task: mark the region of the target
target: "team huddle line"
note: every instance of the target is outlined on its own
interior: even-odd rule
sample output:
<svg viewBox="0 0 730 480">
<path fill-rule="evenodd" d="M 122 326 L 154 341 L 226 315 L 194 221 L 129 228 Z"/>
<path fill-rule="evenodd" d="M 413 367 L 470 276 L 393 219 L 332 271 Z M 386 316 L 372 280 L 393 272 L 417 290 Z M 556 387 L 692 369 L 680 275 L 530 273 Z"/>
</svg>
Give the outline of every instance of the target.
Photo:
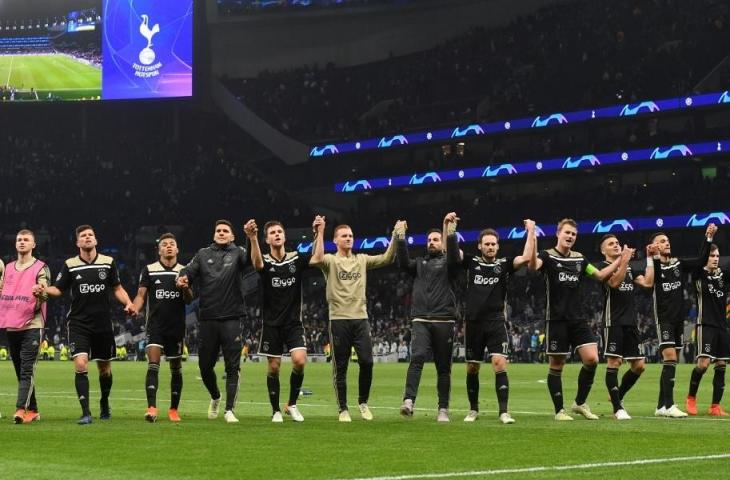
<svg viewBox="0 0 730 480">
<path fill-rule="evenodd" d="M 605 380 L 616 420 L 632 419 L 624 406 L 625 397 L 646 368 L 637 326 L 634 287 L 652 289 L 654 317 L 663 363 L 655 416 L 678 418 L 697 414 L 696 396 L 699 384 L 711 361 L 715 363 L 710 416 L 728 416 L 720 405 L 725 381 L 725 366 L 730 356 L 730 333 L 725 315 L 726 297 L 718 247 L 712 243 L 717 227 L 709 224 L 697 258 L 673 258 L 668 236 L 661 231 L 650 236 L 644 271 L 633 271 L 630 262 L 636 250 L 620 243 L 615 234 L 606 234 L 599 243 L 604 260 L 595 266 L 574 249 L 578 226 L 571 218 L 559 221 L 554 247 L 538 251 L 534 220 L 524 220 L 526 239 L 520 256 L 499 257 L 499 234 L 488 228 L 479 233 L 476 255 L 467 255 L 460 249 L 456 233 L 459 219 L 453 211 L 444 217 L 442 228 L 428 231 L 426 253 L 412 259 L 406 241 L 407 221 L 396 221 L 388 249 L 378 256 L 353 252 L 353 231 L 348 225 L 337 225 L 333 235 L 337 253 L 324 254 L 325 216 L 316 216 L 312 225 L 315 241 L 311 255 L 285 250 L 286 235 L 283 224 L 273 220 L 263 226 L 263 237 L 269 252 L 262 253 L 256 220 L 250 220 L 242 227 L 250 247 L 236 246 L 233 224 L 227 220 L 216 221 L 212 245 L 199 250 L 188 265 L 178 263 L 178 245 L 174 234 L 164 233 L 158 241 L 159 260 L 143 268 L 136 297 L 132 298 L 121 285 L 115 259 L 97 252 L 97 238 L 90 224 L 76 228 L 78 255 L 66 260 L 52 284 L 49 266 L 33 256 L 34 232 L 23 228 L 16 236 L 17 259 L 5 267 L 0 261 L 0 328 L 7 329 L 10 351 L 18 381 L 15 423 L 40 421 L 34 375 L 44 331 L 47 300 L 69 293 L 68 340 L 75 371 L 75 387 L 81 410 L 78 425 L 93 423 L 89 394 L 88 361 L 96 361 L 100 383 L 99 420 L 111 420 L 110 395 L 113 382 L 111 363 L 116 351 L 110 311 L 112 295 L 129 316 L 145 312 L 148 366 L 145 383 L 148 405 L 144 418 L 152 423 L 158 419 L 157 394 L 161 356 L 166 356 L 171 371 L 169 421 L 180 422 L 178 410 L 183 386 L 182 364 L 185 330 L 185 305 L 199 297 L 199 371 L 211 399 L 207 413 L 208 419 L 218 418 L 223 397 L 213 370 L 221 352 L 226 372 L 224 418 L 229 424 L 239 422 L 234 412 L 239 388 L 244 300 L 240 289 L 244 270 L 252 266 L 260 276 L 263 293 L 262 326 L 258 354 L 267 358 L 267 387 L 274 423 L 284 422 L 284 413 L 299 423 L 305 420 L 297 405 L 307 359 L 302 310 L 302 274 L 309 267 L 319 268 L 325 276 L 334 389 L 340 422 L 350 422 L 346 377 L 352 350 L 356 352 L 359 369 L 357 407 L 363 420 L 374 419 L 368 404 L 372 381 L 373 355 L 366 299 L 367 271 L 393 264 L 413 276 L 411 311 L 411 351 L 400 414 L 412 418 L 424 364 L 430 351 L 436 368 L 438 401 L 436 421 L 448 423 L 454 329 L 458 318 L 455 279 L 466 276 L 464 322 L 466 353 L 466 384 L 470 409 L 463 421 L 474 422 L 479 416 L 479 372 L 481 363 L 488 360 L 494 370 L 499 422 L 509 424 L 516 422 L 509 411 L 507 285 L 513 272 L 523 267 L 543 275 L 547 299 L 544 343 L 549 363 L 547 383 L 557 422 L 574 420 L 563 404 L 562 370 L 572 352 L 582 361 L 576 395 L 569 411 L 597 421 L 586 402 L 599 363 L 598 344 L 580 308 L 580 282 L 586 277 L 602 283 L 604 289 L 603 340 L 607 365 Z M 698 354 L 683 412 L 674 402 L 675 371 L 686 317 L 683 294 L 686 273 L 693 273 L 698 306 L 696 333 Z M 280 408 L 280 374 L 282 354 L 290 353 L 292 364 L 288 401 Z M 619 382 L 618 371 L 625 360 L 629 366 Z"/>
</svg>

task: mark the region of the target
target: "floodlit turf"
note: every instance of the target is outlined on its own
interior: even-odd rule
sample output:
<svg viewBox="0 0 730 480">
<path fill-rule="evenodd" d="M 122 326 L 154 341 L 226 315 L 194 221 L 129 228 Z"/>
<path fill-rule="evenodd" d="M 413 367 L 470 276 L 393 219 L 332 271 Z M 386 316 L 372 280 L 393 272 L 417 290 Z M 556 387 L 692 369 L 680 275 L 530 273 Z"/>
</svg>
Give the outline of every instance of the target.
<svg viewBox="0 0 730 480">
<path fill-rule="evenodd" d="M 49 91 L 56 97 L 70 100 L 96 97 L 101 95 L 101 70 L 61 55 L 14 56 L 10 55 L 1 55 L 0 60 L 0 84 L 13 86 L 23 92 L 21 96 L 26 97 L 31 88 L 35 89 L 42 100 L 46 99 Z"/>
<path fill-rule="evenodd" d="M 589 402 L 601 420 L 592 422 L 580 418 L 571 423 L 553 421 L 545 382 L 546 365 L 515 365 L 510 367 L 511 409 L 518 423 L 504 427 L 496 421 L 493 375 L 486 369 L 481 376 L 482 417 L 473 425 L 462 422 L 467 407 L 463 364 L 454 364 L 451 424 L 435 423 L 435 378 L 433 364 L 426 365 L 414 418 L 402 419 L 398 413 L 406 368 L 405 364 L 376 364 L 371 403 L 375 418 L 373 422 L 362 421 L 355 405 L 357 366 L 350 365 L 351 424 L 338 423 L 328 364 L 308 364 L 304 385 L 313 395 L 300 398 L 299 406 L 307 420 L 297 425 L 287 417 L 284 424 L 270 424 L 264 364 L 244 363 L 237 414 L 241 423 L 232 425 L 205 419 L 208 400 L 194 363 L 184 363 L 184 388 L 181 408 L 182 424 L 172 424 L 165 419 L 169 400 L 169 369 L 164 364 L 160 372 L 160 420 L 155 424 L 145 423 L 144 363 L 114 362 L 113 420 L 81 427 L 74 423 L 79 414 L 70 362 L 40 362 L 37 369 L 38 397 L 43 420 L 32 425 L 14 425 L 10 419 L 14 409 L 15 384 L 11 362 L 0 362 L 0 440 L 0 478 L 108 478 L 119 479 L 142 478 L 169 479 L 205 478 L 312 479 L 393 477 L 424 478 L 423 474 L 445 474 L 429 478 L 592 479 L 724 478 L 730 466 L 730 421 L 704 416 L 675 420 L 653 418 L 660 366 L 652 364 L 626 400 L 626 407 L 635 419 L 627 422 L 613 421 L 604 383 L 605 366 L 600 366 Z M 691 367 L 682 364 L 678 370 L 676 400 L 683 403 Z M 566 399 L 573 399 L 578 366 L 568 365 L 565 376 Z M 703 413 L 710 398 L 712 371 L 704 377 L 698 403 Z M 91 375 L 93 413 L 98 416 L 98 381 Z M 288 393 L 288 364 L 283 364 L 282 405 Z M 598 464 L 659 459 L 658 463 L 608 466 Z M 582 465 L 579 469 L 558 470 L 555 466 Z M 682 458 L 726 454 L 720 458 Z M 473 472 L 472 476 L 450 475 L 457 472 Z"/>
</svg>

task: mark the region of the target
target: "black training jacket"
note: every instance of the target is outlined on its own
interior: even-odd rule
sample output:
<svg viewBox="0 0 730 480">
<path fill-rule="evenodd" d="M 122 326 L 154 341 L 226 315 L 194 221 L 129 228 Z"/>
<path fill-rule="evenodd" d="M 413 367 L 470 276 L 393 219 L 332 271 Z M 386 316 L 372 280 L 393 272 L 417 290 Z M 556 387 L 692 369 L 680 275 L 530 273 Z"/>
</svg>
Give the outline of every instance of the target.
<svg viewBox="0 0 730 480">
<path fill-rule="evenodd" d="M 245 311 L 242 290 L 243 273 L 248 261 L 248 255 L 246 249 L 232 243 L 224 246 L 214 243 L 207 247 L 199 250 L 190 263 L 181 271 L 180 276 L 188 276 L 191 285 L 196 282 L 199 298 L 200 320 L 222 320 L 242 317 Z"/>
<path fill-rule="evenodd" d="M 451 283 L 458 272 L 458 253 L 456 257 L 449 255 L 449 260 L 443 252 L 433 253 L 428 253 L 424 256 L 413 259 L 409 258 L 408 249 L 405 240 L 399 239 L 397 245 L 397 265 L 408 272 L 414 277 L 410 315 L 411 319 L 418 318 L 429 320 L 455 320 L 457 315 L 456 298 Z M 450 234 L 447 241 L 449 242 L 448 248 L 458 252 L 458 246 L 455 236 Z"/>
</svg>

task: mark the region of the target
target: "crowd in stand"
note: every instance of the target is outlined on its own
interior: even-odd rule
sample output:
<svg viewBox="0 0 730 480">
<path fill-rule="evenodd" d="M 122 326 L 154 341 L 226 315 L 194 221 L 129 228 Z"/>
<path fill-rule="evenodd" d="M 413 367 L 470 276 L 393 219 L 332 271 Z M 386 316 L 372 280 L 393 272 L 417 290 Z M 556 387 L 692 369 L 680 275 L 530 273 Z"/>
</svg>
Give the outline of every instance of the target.
<svg viewBox="0 0 730 480">
<path fill-rule="evenodd" d="M 614 5 L 603 2 L 572 2 L 550 7 L 499 30 L 476 29 L 428 52 L 347 69 L 328 68 L 264 74 L 254 81 L 229 81 L 247 103 L 284 131 L 301 137 L 344 137 L 404 128 L 502 116 L 521 116 L 555 107 L 567 108 L 683 93 L 717 61 L 715 46 L 727 45 L 728 5 L 714 1 L 657 0 Z M 8 260 L 14 233 L 25 227 L 33 229 L 39 242 L 38 254 L 48 262 L 55 276 L 64 258 L 75 255 L 73 227 L 89 222 L 98 232 L 101 250 L 117 258 L 124 289 L 134 295 L 140 268 L 156 259 L 154 243 L 138 238 L 142 229 L 149 226 L 157 236 L 173 226 L 180 234 L 183 261 L 209 242 L 215 218 L 230 218 L 236 225 L 251 217 L 260 221 L 276 218 L 291 227 L 308 227 L 314 214 L 312 207 L 279 184 L 280 178 L 267 177 L 243 157 L 251 150 L 232 138 L 218 117 L 196 112 L 194 122 L 173 135 L 166 116 L 140 115 L 85 135 L 42 121 L 31 111 L 30 131 L 16 133 L 22 118 L 1 126 L 0 155 L 5 182 L 0 192 L 4 260 Z M 683 175 L 680 189 L 679 179 L 628 186 L 615 183 L 567 182 L 557 190 L 532 191 L 483 188 L 474 193 L 454 190 L 434 194 L 428 203 L 407 201 L 395 194 L 388 202 L 364 203 L 337 218 L 327 218 L 328 224 L 352 223 L 357 235 L 384 232 L 391 219 L 406 218 L 412 230 L 421 232 L 439 222 L 447 208 L 459 212 L 466 228 L 515 225 L 524 217 L 550 223 L 568 215 L 579 220 L 632 215 L 638 216 L 716 209 L 727 197 L 728 179 Z M 367 299 L 376 352 L 399 355 L 409 338 L 410 278 L 393 267 L 371 275 Z M 509 295 L 509 317 L 516 360 L 538 360 L 545 307 L 544 284 L 539 276 L 514 276 Z M 323 353 L 329 340 L 323 278 L 316 271 L 307 278 L 303 316 L 311 353 Z M 67 300 L 50 302 L 46 334 L 56 344 L 65 342 Z M 258 295 L 251 288 L 244 331 L 250 353 L 257 351 L 261 317 Z M 640 329 L 652 356 L 656 346 L 649 298 L 640 295 Z M 598 336 L 602 296 L 599 285 L 587 285 L 586 315 Z M 145 320 L 125 317 L 118 307 L 114 309 L 115 334 L 142 334 Z M 397 99 L 389 111 L 360 125 L 356 118 L 387 97 Z M 190 322 L 187 341 L 192 353 L 197 350 L 196 322 Z M 675 72 L 669 70 L 669 58 L 687 63 Z M 463 345 L 463 330 L 459 328 L 455 343 Z M 689 307 L 693 301 L 692 294 L 684 293 Z M 671 25 L 670 31 L 660 31 L 658 25 Z"/>
<path fill-rule="evenodd" d="M 357 215 L 364 225 L 379 225 L 382 218 L 406 218 L 415 232 L 423 232 L 437 224 L 444 214 L 444 204 L 457 211 L 464 220 L 464 228 L 479 229 L 486 226 L 495 227 L 518 226 L 523 218 L 533 218 L 540 224 L 553 224 L 563 217 L 569 217 L 578 220 L 596 220 L 614 218 L 646 217 L 696 212 L 715 211 L 724 204 L 730 184 L 729 177 L 719 175 L 715 178 L 703 178 L 698 170 L 674 175 L 669 171 L 670 181 L 630 185 L 620 185 L 605 179 L 594 182 L 590 179 L 556 188 L 545 185 L 530 184 L 527 188 L 515 189 L 480 188 L 473 190 L 453 190 L 446 194 L 443 202 L 415 202 L 412 191 L 393 195 L 387 205 Z M 368 197 L 363 197 L 355 211 L 364 212 Z"/>
<path fill-rule="evenodd" d="M 277 11 L 307 8 L 324 8 L 348 6 L 360 6 L 386 4 L 399 5 L 417 2 L 419 0 L 264 0 L 218 0 L 218 10 L 221 15 L 238 15 L 255 12 L 266 11 Z"/>
<path fill-rule="evenodd" d="M 477 27 L 433 49 L 365 65 L 339 68 L 334 64 L 305 66 L 286 71 L 262 72 L 257 78 L 225 80 L 230 89 L 248 106 L 281 131 L 304 140 L 359 138 L 440 125 L 510 118 L 562 108 L 566 110 L 686 94 L 727 55 L 725 47 L 730 40 L 730 4 L 716 0 L 685 1 L 669 0 L 626 2 L 595 2 L 580 0 L 548 6 L 503 28 L 491 30 Z M 381 102 L 389 102 L 389 108 L 377 113 L 370 110 Z"/>
<path fill-rule="evenodd" d="M 155 245 L 140 243 L 135 235 L 144 225 L 153 225 L 161 234 L 167 224 L 181 226 L 182 261 L 187 261 L 196 249 L 210 242 L 212 216 L 231 217 L 236 223 L 252 217 L 260 219 L 278 218 L 291 227 L 309 226 L 313 212 L 242 163 L 234 146 L 222 134 L 204 130 L 175 143 L 128 132 L 118 138 L 91 139 L 77 149 L 65 147 L 84 143 L 74 137 L 9 136 L 0 145 L 4 173 L 11 179 L 0 192 L 0 214 L 3 218 L 4 256 L 7 261 L 14 232 L 23 226 L 33 228 L 40 242 L 38 253 L 48 262 L 54 275 L 65 257 L 75 255 L 73 226 L 89 222 L 99 231 L 100 247 L 117 258 L 124 287 L 134 295 L 140 268 L 155 259 Z M 356 232 L 372 234 L 367 228 L 384 228 L 383 218 L 406 218 L 413 231 L 426 230 L 443 217 L 444 204 L 461 213 L 464 228 L 482 228 L 485 220 L 492 226 L 512 225 L 524 216 L 552 222 L 566 215 L 588 220 L 599 213 L 650 214 L 659 208 L 663 211 L 709 209 L 721 204 L 728 188 L 728 178 L 690 179 L 684 176 L 681 191 L 677 182 L 662 182 L 640 187 L 590 188 L 591 202 L 582 201 L 587 193 L 580 189 L 560 193 L 499 195 L 486 190 L 478 195 L 453 191 L 434 197 L 430 204 L 408 206 L 408 202 L 393 202 L 391 210 L 374 210 L 365 205 L 348 217 L 328 219 L 330 226 L 340 221 L 352 222 Z M 373 273 L 369 282 L 368 299 L 374 342 L 379 353 L 395 354 L 409 339 L 410 278 L 394 268 Z M 514 276 L 509 296 L 510 316 L 517 360 L 536 359 L 532 338 L 536 329 L 542 333 L 544 314 L 544 286 L 540 276 Z M 327 315 L 323 278 L 315 269 L 307 279 L 303 317 L 311 353 L 323 353 L 328 342 Z M 65 342 L 65 316 L 69 301 L 50 301 L 47 325 L 48 339 L 56 344 Z M 250 291 L 244 333 L 251 353 L 257 352 L 260 329 L 260 307 L 257 293 Z M 115 334 L 137 335 L 143 332 L 144 318 L 126 318 L 117 306 L 114 311 Z M 602 296 L 599 285 L 588 285 L 587 315 L 598 337 Z M 648 296 L 641 296 L 641 330 L 650 352 L 656 344 Z M 190 322 L 187 342 L 193 354 L 197 349 L 196 323 Z M 594 262 L 598 258 L 587 240 L 579 240 L 578 249 L 587 252 Z M 463 343 L 463 330 L 458 330 L 456 344 Z M 540 240 L 540 248 L 548 248 L 550 239 Z M 679 254 L 692 254 L 693 250 L 678 249 Z M 694 301 L 688 292 L 684 295 L 689 305 Z M 210 119 L 211 130 L 222 130 Z M 505 244 L 505 254 L 517 247 Z M 507 204 L 510 208 L 488 208 Z M 644 242 L 645 232 L 639 234 Z"/>
<path fill-rule="evenodd" d="M 277 218 L 290 225 L 311 224 L 312 215 L 307 206 L 291 199 L 288 194 L 260 176 L 242 161 L 239 144 L 230 141 L 221 132 L 220 117 L 198 113 L 192 125 L 183 126 L 182 139 L 174 139 L 164 130 L 149 136 L 145 128 L 121 128 L 124 133 L 114 133 L 114 129 L 83 139 L 72 129 L 59 128 L 55 120 L 35 119 L 36 131 L 17 133 L 17 125 L 9 119 L 0 144 L 3 175 L 7 180 L 0 191 L 0 237 L 6 247 L 0 253 L 4 261 L 12 258 L 14 235 L 21 228 L 30 228 L 35 232 L 38 245 L 37 253 L 48 263 L 54 276 L 59 270 L 64 259 L 77 254 L 74 235 L 75 226 L 88 223 L 93 225 L 98 233 L 100 250 L 117 258 L 123 286 L 130 292 L 136 292 L 139 270 L 156 259 L 155 236 L 142 242 L 137 237 L 143 226 L 151 226 L 154 236 L 173 228 L 181 234 L 182 260 L 187 262 L 195 251 L 211 242 L 214 221 L 218 218 L 230 218 L 239 224 L 244 217 Z M 64 318 L 69 305 L 69 299 L 50 302 L 47 325 L 48 338 L 63 341 L 66 335 Z M 126 319 L 120 309 L 114 309 L 115 333 L 140 333 L 144 319 Z M 169 121 L 168 117 L 137 114 L 134 121 L 156 122 Z M 15 111 L 16 116 L 34 115 L 33 111 Z"/>
<path fill-rule="evenodd" d="M 378 355 L 395 355 L 399 360 L 402 347 L 410 344 L 410 323 L 408 314 L 410 305 L 412 281 L 408 275 L 392 267 L 382 271 L 370 272 L 367 293 L 374 353 Z M 544 334 L 545 296 L 544 281 L 540 275 L 518 275 L 512 277 L 509 289 L 507 317 L 511 343 L 512 361 L 527 362 L 544 362 Z M 329 339 L 327 326 L 328 316 L 327 305 L 325 301 L 323 277 L 318 273 L 313 273 L 306 282 L 302 314 L 309 354 L 326 354 Z M 657 361 L 658 347 L 652 309 L 651 294 L 648 290 L 638 293 L 639 332 L 650 361 Z M 602 327 L 601 318 L 604 301 L 602 285 L 587 281 L 583 286 L 585 298 L 583 306 L 585 315 L 600 345 Z M 247 298 L 247 317 L 244 323 L 244 337 L 251 357 L 255 359 L 258 350 L 261 327 L 260 301 L 256 292 L 252 292 Z M 685 339 L 686 358 L 693 358 L 691 326 L 696 318 L 696 301 L 692 292 L 685 291 L 686 305 L 689 311 Z M 454 356 L 459 359 L 460 348 L 464 345 L 463 324 L 457 322 Z M 194 326 L 189 329 L 187 341 L 191 352 L 197 351 L 197 333 Z M 454 287 L 461 305 L 464 286 L 457 282 Z"/>
</svg>

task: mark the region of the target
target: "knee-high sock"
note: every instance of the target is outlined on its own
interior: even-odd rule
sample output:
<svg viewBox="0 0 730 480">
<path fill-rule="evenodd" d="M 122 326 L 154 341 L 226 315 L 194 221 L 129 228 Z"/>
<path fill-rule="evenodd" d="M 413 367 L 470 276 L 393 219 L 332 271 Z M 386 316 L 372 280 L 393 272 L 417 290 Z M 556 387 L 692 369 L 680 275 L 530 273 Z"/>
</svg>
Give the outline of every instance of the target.
<svg viewBox="0 0 730 480">
<path fill-rule="evenodd" d="M 159 369 L 160 367 L 159 363 L 149 362 L 145 382 L 145 389 L 148 403 L 148 407 L 156 407 L 156 396 L 158 388 Z"/>
<path fill-rule="evenodd" d="M 597 368 L 597 365 L 583 365 L 580 371 L 578 379 L 578 388 L 575 400 L 576 404 L 581 405 L 585 403 L 592 386 Z"/>
<path fill-rule="evenodd" d="M 662 368 L 661 377 L 663 397 L 663 406 L 667 408 L 671 407 L 674 403 L 673 391 L 674 387 L 676 371 L 676 361 L 665 361 Z"/>
<path fill-rule="evenodd" d="M 109 398 L 113 382 L 113 378 L 111 372 L 107 375 L 100 375 L 99 378 L 100 392 L 101 390 L 100 405 L 102 410 L 107 410 L 109 407 Z"/>
<path fill-rule="evenodd" d="M 267 384 L 268 394 L 273 413 L 274 412 L 280 411 L 279 403 L 280 395 L 280 382 L 278 373 L 276 374 L 271 374 L 271 373 L 267 375 Z"/>
<path fill-rule="evenodd" d="M 618 381 L 618 368 L 614 368 L 608 367 L 606 370 L 605 380 L 613 408 L 614 413 L 615 413 L 622 408 L 619 390 Z"/>
<path fill-rule="evenodd" d="M 724 392 L 725 382 L 725 374 L 726 368 L 723 364 L 723 366 L 716 366 L 714 370 L 713 383 L 713 389 L 712 404 L 719 404 L 722 398 Z"/>
<path fill-rule="evenodd" d="M 303 371 L 298 371 L 293 368 L 290 377 L 290 391 L 288 405 L 296 405 L 301 389 L 303 383 L 304 373 Z"/>
<path fill-rule="evenodd" d="M 179 407 L 180 400 L 183 387 L 183 377 L 182 372 L 180 366 L 171 366 L 171 381 L 170 385 L 171 389 L 171 399 L 170 408 L 175 409 Z"/>
<path fill-rule="evenodd" d="M 508 376 L 506 371 L 495 372 L 495 386 L 496 394 L 498 402 L 499 410 L 499 414 L 506 413 L 508 410 L 509 388 L 509 383 Z"/>
<path fill-rule="evenodd" d="M 619 387 L 619 399 L 623 400 L 624 397 L 629 390 L 634 386 L 640 375 L 630 369 L 625 372 L 622 378 L 621 383 Z"/>
<path fill-rule="evenodd" d="M 90 415 L 89 402 L 89 387 L 88 372 L 76 372 L 75 377 L 75 386 L 77 394 L 78 399 L 82 410 L 82 415 Z"/>
<path fill-rule="evenodd" d="M 552 367 L 549 371 L 547 379 L 547 383 L 550 395 L 554 405 L 555 412 L 557 413 L 564 408 L 563 405 L 562 382 L 562 370 L 552 369 Z"/>
<path fill-rule="evenodd" d="M 466 383 L 468 399 L 470 404 L 470 409 L 475 411 L 479 411 L 479 403 L 478 399 L 479 395 L 479 372 L 475 373 L 467 373 L 466 378 Z"/>
<path fill-rule="evenodd" d="M 696 397 L 697 393 L 700 383 L 705 371 L 696 366 L 692 371 L 691 376 L 689 388 L 689 396 Z"/>
</svg>

